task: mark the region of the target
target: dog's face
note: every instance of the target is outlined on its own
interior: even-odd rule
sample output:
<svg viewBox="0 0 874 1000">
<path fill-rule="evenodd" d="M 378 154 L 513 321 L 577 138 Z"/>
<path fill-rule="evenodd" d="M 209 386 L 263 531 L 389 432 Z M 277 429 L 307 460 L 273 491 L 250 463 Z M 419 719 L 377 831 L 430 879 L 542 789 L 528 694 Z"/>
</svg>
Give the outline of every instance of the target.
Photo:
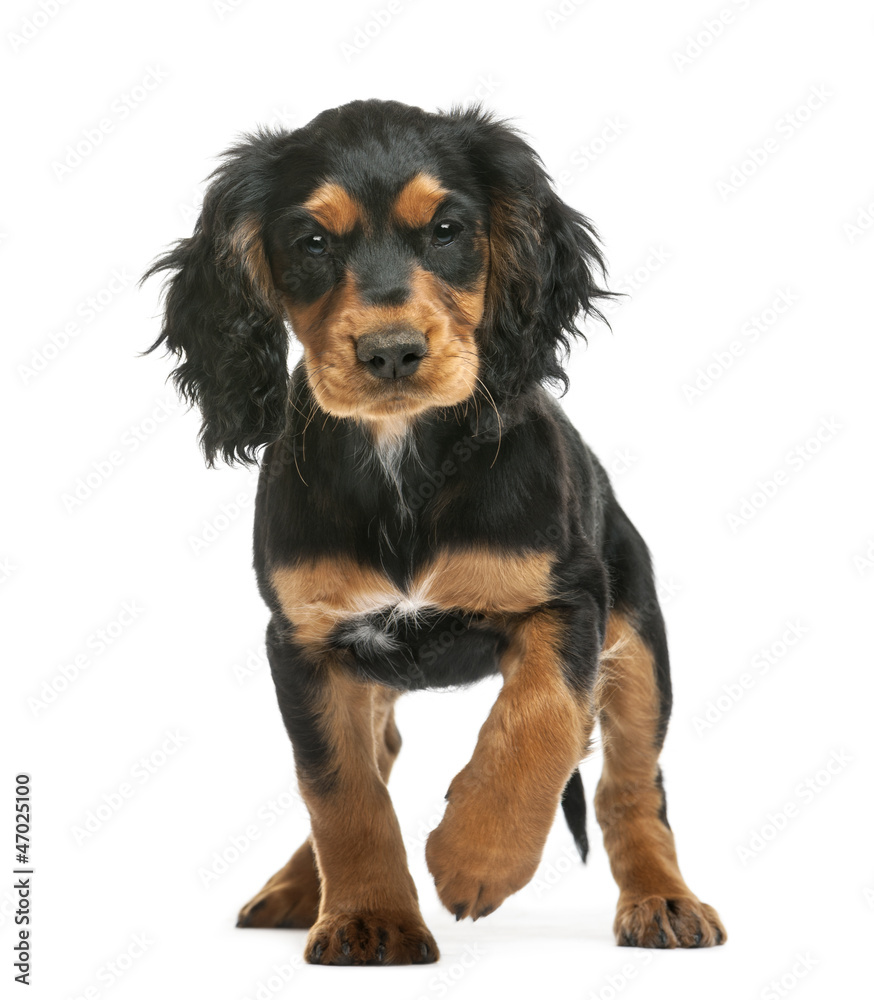
<svg viewBox="0 0 874 1000">
<path fill-rule="evenodd" d="M 306 374 L 318 405 L 331 414 L 373 422 L 398 423 L 425 410 L 462 403 L 475 391 L 480 363 L 477 336 L 484 313 L 489 257 L 487 201 L 469 176 L 453 177 L 436 150 L 419 150 L 417 155 L 397 156 L 403 146 L 368 136 L 360 145 L 334 151 L 330 167 L 302 178 L 292 162 L 287 166 L 295 181 L 287 186 L 292 200 L 278 198 L 265 237 L 272 282 L 283 311 L 304 348 Z"/>
<path fill-rule="evenodd" d="M 603 293 L 592 277 L 602 263 L 589 222 L 558 199 L 534 151 L 511 129 L 478 109 L 433 115 L 395 102 L 367 101 L 324 112 L 305 127 L 289 133 L 259 133 L 229 151 L 208 190 L 194 236 L 181 242 L 149 271 L 172 270 L 161 343 L 184 359 L 173 375 L 182 392 L 203 410 L 202 442 L 208 457 L 251 460 L 257 447 L 281 435 L 288 403 L 287 326 L 303 344 L 306 378 L 316 405 L 329 414 L 397 432 L 425 411 L 453 407 L 482 392 L 492 400 L 515 397 L 540 381 L 564 379 L 558 355 L 576 329 L 576 316 Z"/>
</svg>

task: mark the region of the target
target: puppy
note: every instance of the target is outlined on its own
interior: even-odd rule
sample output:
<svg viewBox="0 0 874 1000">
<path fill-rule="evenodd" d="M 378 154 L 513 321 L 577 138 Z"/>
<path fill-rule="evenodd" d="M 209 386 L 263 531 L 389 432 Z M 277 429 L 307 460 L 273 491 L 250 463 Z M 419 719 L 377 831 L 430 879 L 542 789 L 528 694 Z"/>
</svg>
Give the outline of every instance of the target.
<svg viewBox="0 0 874 1000">
<path fill-rule="evenodd" d="M 608 476 L 543 385 L 568 383 L 560 362 L 581 314 L 598 314 L 603 264 L 592 225 L 556 195 L 537 155 L 514 130 L 478 108 L 433 114 L 395 102 L 359 101 L 325 112 L 297 131 L 259 131 L 228 151 L 211 180 L 194 234 L 173 246 L 147 273 L 169 271 L 162 331 L 156 342 L 181 359 L 172 376 L 183 397 L 202 411 L 201 443 L 208 461 L 262 461 L 255 516 L 255 568 L 270 614 L 267 655 L 311 823 L 311 835 L 240 913 L 238 926 L 308 928 L 307 961 L 332 965 L 433 963 L 439 951 L 421 915 L 387 781 L 402 741 L 393 717 L 396 699 L 409 690 L 464 685 L 499 672 L 504 684 L 481 730 L 472 759 L 451 782 L 444 818 L 429 837 L 425 854 L 441 900 L 457 919 L 485 917 L 532 878 L 560 803 L 585 861 L 585 807 L 579 771 L 597 719 L 604 737 L 604 770 L 593 802 L 620 895 L 613 932 L 619 945 L 666 948 L 718 945 L 727 938 L 716 912 L 693 894 L 680 875 L 658 761 L 671 707 L 668 650 L 647 547 L 614 498 Z M 286 365 L 289 328 L 303 346 L 303 358 L 290 374 Z"/>
</svg>

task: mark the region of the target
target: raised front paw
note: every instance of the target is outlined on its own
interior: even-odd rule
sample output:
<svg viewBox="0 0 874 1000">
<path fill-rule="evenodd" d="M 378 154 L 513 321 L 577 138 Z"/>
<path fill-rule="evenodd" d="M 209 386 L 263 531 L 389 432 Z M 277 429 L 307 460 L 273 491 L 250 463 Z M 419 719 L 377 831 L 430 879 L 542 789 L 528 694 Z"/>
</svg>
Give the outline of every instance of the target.
<svg viewBox="0 0 874 1000">
<path fill-rule="evenodd" d="M 715 910 L 694 897 L 665 898 L 658 895 L 644 898 L 620 900 L 614 925 L 614 931 L 617 943 L 622 946 L 657 948 L 689 948 L 706 947 L 723 944 L 727 939 L 727 934 Z"/>
<path fill-rule="evenodd" d="M 548 829 L 542 835 L 530 828 L 524 831 L 501 825 L 500 815 L 468 799 L 456 803 L 452 794 L 443 821 L 431 832 L 426 845 L 426 859 L 441 901 L 457 920 L 470 916 L 475 920 L 492 912 L 507 898 L 529 882 L 537 869 Z"/>
<path fill-rule="evenodd" d="M 432 936 L 418 914 L 396 915 L 373 913 L 330 913 L 321 917 L 311 929 L 305 951 L 305 959 L 312 964 L 335 965 L 400 965 L 433 963 L 439 958 L 439 951 Z"/>
</svg>

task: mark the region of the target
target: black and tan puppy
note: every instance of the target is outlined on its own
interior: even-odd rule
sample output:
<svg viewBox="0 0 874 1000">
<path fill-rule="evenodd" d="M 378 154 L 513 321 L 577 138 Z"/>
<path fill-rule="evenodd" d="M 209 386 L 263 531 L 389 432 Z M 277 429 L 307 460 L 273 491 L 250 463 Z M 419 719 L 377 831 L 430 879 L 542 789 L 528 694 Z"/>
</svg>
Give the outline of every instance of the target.
<svg viewBox="0 0 874 1000">
<path fill-rule="evenodd" d="M 421 915 L 386 783 L 400 744 L 393 704 L 405 690 L 463 685 L 500 671 L 504 686 L 481 730 L 472 759 L 450 784 L 445 815 L 428 839 L 426 855 L 440 898 L 458 918 L 486 916 L 532 878 L 560 802 L 585 859 L 585 810 L 578 768 L 600 719 L 606 761 L 594 802 L 620 895 L 614 930 L 619 945 L 703 947 L 726 940 L 718 915 L 690 891 L 679 872 L 658 761 L 671 707 L 668 652 L 647 548 L 613 496 L 606 474 L 542 385 L 566 382 L 560 361 L 580 313 L 596 312 L 602 262 L 591 224 L 557 197 L 536 154 L 512 129 L 478 109 L 432 114 L 394 102 L 366 101 L 327 111 L 296 132 L 259 132 L 229 151 L 211 180 L 197 227 L 150 269 L 170 272 L 163 329 L 157 341 L 182 359 L 173 376 L 182 394 L 203 411 L 202 444 L 208 459 L 253 461 L 264 445 L 255 527 L 255 567 L 272 616 L 266 636 L 270 665 L 312 825 L 311 836 L 240 914 L 240 927 L 311 927 L 305 957 L 326 964 L 431 962 L 439 953 Z M 289 326 L 304 348 L 303 360 L 289 376 L 286 357 Z"/>
</svg>

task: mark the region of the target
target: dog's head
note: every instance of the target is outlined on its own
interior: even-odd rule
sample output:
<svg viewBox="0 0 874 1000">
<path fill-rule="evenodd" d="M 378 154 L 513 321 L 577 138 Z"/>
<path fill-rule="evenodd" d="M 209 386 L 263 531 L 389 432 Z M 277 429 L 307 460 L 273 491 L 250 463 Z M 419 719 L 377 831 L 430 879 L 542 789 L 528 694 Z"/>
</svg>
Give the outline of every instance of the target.
<svg viewBox="0 0 874 1000">
<path fill-rule="evenodd" d="M 402 426 L 426 410 L 455 406 L 482 391 L 497 399 L 512 398 L 544 380 L 565 381 L 560 359 L 580 312 L 595 311 L 594 299 L 605 294 L 594 279 L 603 266 L 591 224 L 557 197 L 537 155 L 514 130 L 477 108 L 437 115 L 393 102 L 366 101 L 327 111 L 296 132 L 259 132 L 228 151 L 212 178 L 194 234 L 171 249 L 147 273 L 170 270 L 163 330 L 152 349 L 163 344 L 182 359 L 173 376 L 182 393 L 203 412 L 202 442 L 207 458 L 251 461 L 257 448 L 282 434 L 288 402 L 287 323 L 303 346 L 306 377 L 317 405 L 328 413 L 374 425 Z"/>
</svg>

